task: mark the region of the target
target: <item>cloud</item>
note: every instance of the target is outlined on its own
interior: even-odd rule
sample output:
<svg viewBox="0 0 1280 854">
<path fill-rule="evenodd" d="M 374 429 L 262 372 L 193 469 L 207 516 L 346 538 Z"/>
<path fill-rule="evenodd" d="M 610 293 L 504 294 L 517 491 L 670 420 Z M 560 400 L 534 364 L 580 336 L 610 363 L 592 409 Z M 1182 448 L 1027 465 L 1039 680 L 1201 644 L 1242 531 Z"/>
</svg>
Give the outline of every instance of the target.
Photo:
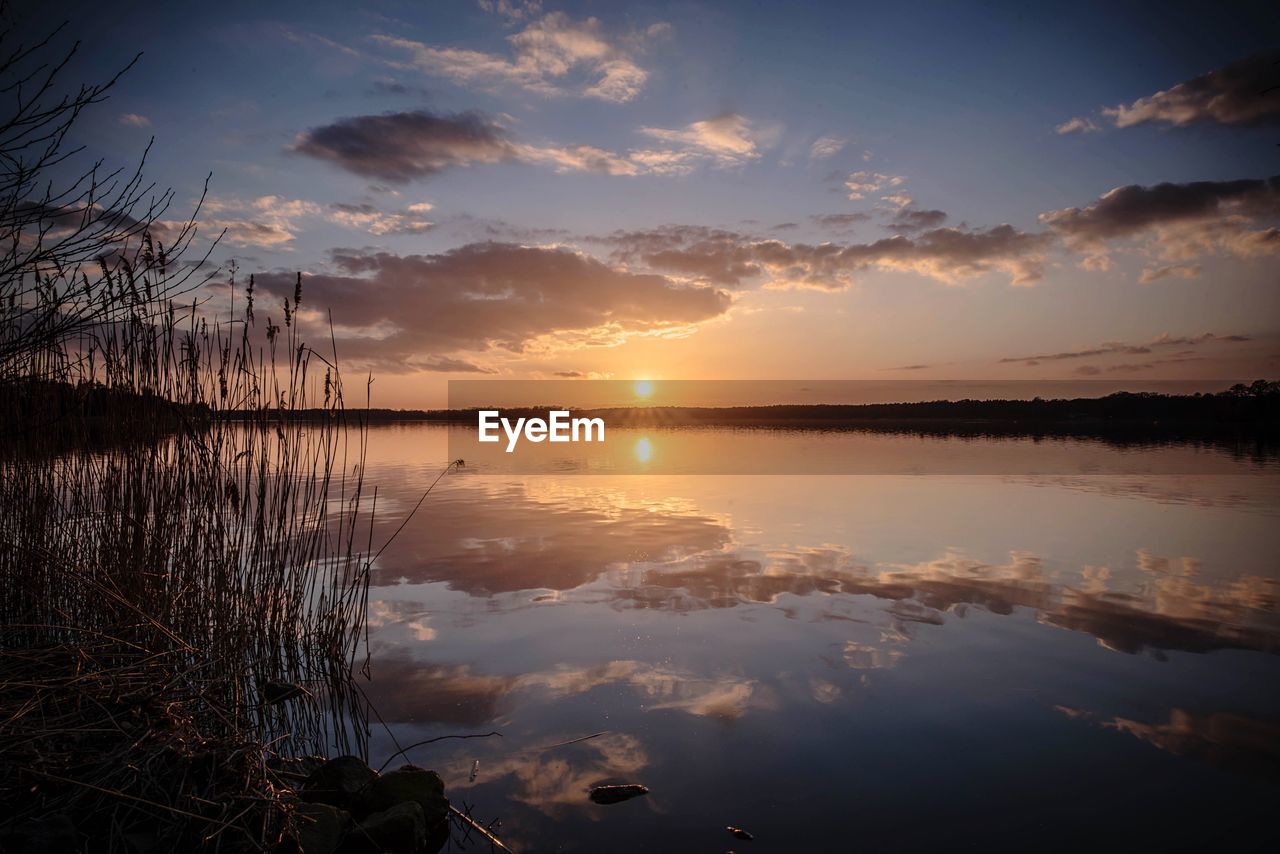
<svg viewBox="0 0 1280 854">
<path fill-rule="evenodd" d="M 341 226 L 360 229 L 376 236 L 422 234 L 435 226 L 422 216 L 433 208 L 430 203 L 415 203 L 398 212 L 385 212 L 370 204 L 333 204 L 326 208 L 312 201 L 269 195 L 247 201 L 232 197 L 214 197 L 204 201 L 203 212 L 212 215 L 201 219 L 201 226 L 225 231 L 224 241 L 231 245 L 267 248 L 286 248 L 296 237 L 306 219 L 323 219 Z M 181 224 L 165 222 L 163 227 L 176 228 Z"/>
<path fill-rule="evenodd" d="M 462 48 L 434 46 L 408 39 L 384 35 L 371 36 L 376 44 L 407 54 L 408 61 L 391 61 L 394 67 L 411 68 L 449 78 L 459 84 L 491 89 L 501 85 L 512 85 L 546 96 L 575 95 L 618 103 L 631 101 L 644 89 L 650 73 L 638 64 L 635 53 L 650 40 L 666 33 L 666 25 L 655 25 L 639 33 L 617 39 L 607 34 L 598 18 L 575 20 L 561 12 L 552 12 L 529 22 L 525 28 L 507 38 L 511 51 L 506 55 Z M 497 3 L 491 6 L 511 21 L 533 16 L 537 9 L 529 4 Z"/>
<path fill-rule="evenodd" d="M 872 269 L 917 273 L 949 284 L 994 271 L 1007 273 L 1014 284 L 1030 284 L 1042 276 L 1044 258 L 1052 238 L 1047 235 L 1024 233 L 1006 224 L 987 229 L 935 228 L 911 237 L 900 235 L 868 243 L 812 245 L 757 238 L 729 231 L 698 226 L 672 225 L 646 231 L 620 232 L 596 240 L 614 247 L 614 258 L 627 263 L 637 264 L 704 283 L 733 287 L 762 282 L 775 287 L 799 286 L 831 290 L 847 288 L 858 274 Z"/>
<path fill-rule="evenodd" d="M 603 780 L 613 779 L 628 780 L 640 778 L 650 761 L 642 742 L 634 736 L 620 733 L 608 733 L 574 746 L 577 754 L 568 759 L 559 752 L 525 751 L 486 761 L 481 782 L 502 780 L 503 790 L 509 792 L 512 799 L 557 819 L 580 812 L 584 794 Z M 471 787 L 468 777 L 469 761 L 453 760 L 441 769 L 460 791 Z M 569 733 L 563 733 L 566 740 L 573 736 Z"/>
<path fill-rule="evenodd" d="M 1097 132 L 1101 129 L 1092 119 L 1085 117 L 1077 117 L 1071 119 L 1056 126 L 1055 132 L 1060 135 L 1080 134 Z"/>
<path fill-rule="evenodd" d="M 848 212 L 850 213 L 827 214 L 812 215 L 810 219 L 823 228 L 841 229 L 849 228 L 859 223 L 869 221 L 873 215 L 863 212 Z"/>
<path fill-rule="evenodd" d="M 348 227 L 361 229 L 376 236 L 418 234 L 425 233 L 434 227 L 434 223 L 420 216 L 431 209 L 431 204 L 422 203 L 409 206 L 405 213 L 384 212 L 372 205 L 366 204 L 353 205 L 337 203 L 330 206 L 328 217 L 329 221 Z"/>
<path fill-rule="evenodd" d="M 1064 351 L 1052 353 L 1000 358 L 999 363 L 1010 363 L 1023 362 L 1030 365 L 1048 361 L 1061 361 L 1117 354 L 1130 355 L 1147 355 L 1158 349 L 1177 347 L 1193 347 L 1210 343 L 1242 343 L 1251 340 L 1248 336 L 1240 334 L 1219 335 L 1211 332 L 1206 332 L 1198 335 L 1188 336 L 1173 336 L 1165 333 L 1143 344 L 1136 344 L 1121 342 L 1106 342 L 1097 346 L 1073 351 Z"/>
<path fill-rule="evenodd" d="M 760 241 L 756 243 L 736 232 L 702 226 L 670 225 L 646 231 L 616 232 L 600 241 L 614 247 L 614 258 L 624 263 L 639 264 L 712 284 L 737 287 L 745 280 L 765 275 L 765 265 L 759 260 L 755 247 L 765 243 L 786 246 L 778 241 Z"/>
<path fill-rule="evenodd" d="M 1187 279 L 1196 278 L 1201 274 L 1202 268 L 1195 264 L 1186 264 L 1184 265 L 1168 265 L 1144 269 L 1139 278 L 1140 283 L 1149 283 L 1171 277 L 1177 277 Z"/>
<path fill-rule="evenodd" d="M 681 151 L 666 149 L 642 149 L 629 152 L 628 159 L 637 166 L 640 171 L 649 174 L 671 176 L 685 175 L 691 173 L 699 163 L 707 159 L 702 155 L 693 151 Z"/>
<path fill-rule="evenodd" d="M 632 660 L 616 660 L 586 667 L 563 665 L 547 670 L 529 673 L 516 678 L 515 687 L 560 697 L 582 694 L 608 684 L 628 685 L 646 697 L 642 707 L 648 710 L 679 710 L 689 714 L 727 720 L 737 719 L 746 712 L 755 686 L 754 681 L 735 676 L 695 679 L 688 673 Z"/>
<path fill-rule="evenodd" d="M 938 623 L 969 606 L 1004 615 L 1031 608 L 1041 623 L 1092 635 L 1105 648 L 1134 653 L 1146 648 L 1203 652 L 1220 649 L 1273 650 L 1280 639 L 1280 625 L 1275 618 L 1276 581 L 1246 576 L 1230 584 L 1197 583 L 1192 574 L 1154 574 L 1138 595 L 1109 585 L 1106 567 L 1082 567 L 1082 583 L 1065 582 L 1035 554 L 1014 551 L 1005 564 L 988 564 L 948 550 L 941 558 L 916 564 L 859 564 L 843 549 L 828 547 L 772 552 L 765 563 L 732 553 L 699 554 L 680 564 L 648 570 L 637 593 L 646 608 L 689 611 L 699 607 L 725 607 L 747 602 L 776 602 L 781 595 L 839 594 L 875 597 L 892 603 L 884 610 L 891 623 L 881 629 L 881 643 L 846 646 L 846 661 L 851 667 L 888 666 L 904 652 L 893 647 L 912 639 L 907 627 L 912 623 Z M 1180 561 L 1185 572 L 1190 559 Z"/>
<path fill-rule="evenodd" d="M 1029 285 L 1042 278 L 1045 256 L 1051 241 L 1047 235 L 1020 231 L 1007 223 L 986 229 L 939 228 L 926 231 L 912 238 L 900 235 L 870 244 L 846 247 L 844 253 L 849 261 L 888 270 L 914 272 L 949 284 L 994 271 L 1006 273 L 1014 285 Z"/>
<path fill-rule="evenodd" d="M 277 224 L 240 220 L 211 219 L 202 221 L 203 225 L 224 233 L 222 241 L 231 246 L 269 248 L 278 248 L 293 241 L 297 235 L 288 228 Z"/>
<path fill-rule="evenodd" d="M 650 127 L 642 128 L 640 132 L 666 143 L 684 147 L 696 155 L 710 158 L 720 166 L 737 165 L 759 157 L 754 131 L 749 122 L 740 114 L 729 112 L 701 121 L 696 121 L 681 129 L 669 129 Z"/>
<path fill-rule="evenodd" d="M 687 330 L 727 312 L 732 298 L 720 289 L 686 286 L 660 275 L 632 273 L 607 266 L 594 258 L 561 247 L 531 247 L 498 243 L 470 244 L 438 255 L 400 255 L 336 249 L 332 258 L 338 273 L 303 275 L 306 304 L 328 308 L 345 323 L 338 345 L 343 358 L 392 372 L 419 370 L 477 370 L 462 363 L 423 358 L 423 354 L 476 353 L 619 343 L 634 335 L 661 334 Z M 292 275 L 264 274 L 256 279 L 261 290 L 283 296 L 292 293 Z M 324 333 L 325 314 L 316 312 L 314 333 Z"/>
<path fill-rule="evenodd" d="M 844 180 L 844 187 L 848 193 L 848 198 L 852 200 L 860 200 L 869 195 L 880 193 L 902 186 L 905 182 L 905 177 L 869 171 L 858 171 L 849 174 Z"/>
<path fill-rule="evenodd" d="M 1204 254 L 1219 253 L 1236 257 L 1250 257 L 1280 252 L 1280 229 L 1264 223 L 1280 221 L 1280 176 L 1263 179 L 1247 179 L 1217 182 L 1164 183 L 1152 186 L 1128 185 L 1112 189 L 1087 206 L 1066 208 L 1041 214 L 1039 220 L 1062 237 L 1070 248 L 1087 253 L 1086 267 L 1106 269 L 1108 244 L 1121 239 L 1150 238 L 1150 250 L 1165 261 L 1184 262 Z"/>
<path fill-rule="evenodd" d="M 434 175 L 450 167 L 497 162 L 515 157 L 516 151 L 502 128 L 477 113 L 438 115 L 423 110 L 343 118 L 300 134 L 290 149 L 294 152 L 329 162 L 357 175 L 397 183 Z"/>
<path fill-rule="evenodd" d="M 589 145 L 580 145 L 541 147 L 529 145 L 519 145 L 516 150 L 522 160 L 537 164 L 548 165 L 558 172 L 592 172 L 609 175 L 634 176 L 640 174 L 644 168 L 626 156 Z"/>
<path fill-rule="evenodd" d="M 431 177 L 449 168 L 507 161 L 516 161 L 549 167 L 558 172 L 589 172 L 619 176 L 688 174 L 703 163 L 725 168 L 759 158 L 752 129 L 744 117 L 728 114 L 692 124 L 681 130 L 642 128 L 641 133 L 680 146 L 668 149 L 634 149 L 624 154 L 585 144 L 536 144 L 513 141 L 505 128 L 479 113 L 439 115 L 423 110 L 342 118 L 299 134 L 290 151 L 330 162 L 351 173 L 396 184 Z"/>
<path fill-rule="evenodd" d="M 371 94 L 423 97 L 428 97 L 432 93 L 424 87 L 409 84 L 392 77 L 381 76 L 373 79 L 370 84 L 370 90 Z"/>
<path fill-rule="evenodd" d="M 1157 748 L 1180 757 L 1188 757 L 1229 772 L 1274 783 L 1280 780 L 1280 751 L 1275 747 L 1280 741 L 1280 725 L 1274 719 L 1251 717 L 1232 712 L 1201 714 L 1174 707 L 1169 713 L 1167 723 L 1154 723 L 1118 717 L 1100 722 L 1100 727 L 1128 734 Z"/>
<path fill-rule="evenodd" d="M 417 370 L 435 372 L 458 373 L 474 373 L 491 374 L 497 372 L 491 369 L 482 367 L 463 359 L 440 357 L 414 363 Z"/>
<path fill-rule="evenodd" d="M 514 23 L 534 17 L 541 13 L 542 8 L 540 0 L 477 0 L 477 6 L 487 13 L 497 15 L 505 19 L 507 23 Z"/>
<path fill-rule="evenodd" d="M 820 137 L 814 141 L 810 148 L 809 156 L 811 160 L 816 160 L 828 158 L 838 153 L 846 147 L 849 141 L 847 138 L 827 135 Z"/>
<path fill-rule="evenodd" d="M 673 146 L 665 149 L 633 149 L 623 154 L 588 145 L 516 145 L 516 154 L 522 161 L 550 166 L 560 173 L 584 171 L 623 176 L 651 175 L 674 176 L 689 174 L 700 165 L 708 164 L 719 169 L 733 167 L 760 158 L 757 142 L 772 135 L 753 126 L 745 117 L 734 113 L 726 113 L 676 129 L 645 127 L 638 129 L 641 134 Z"/>
<path fill-rule="evenodd" d="M 472 216 L 467 214 L 456 214 L 441 221 L 441 227 L 447 229 L 466 243 L 487 242 L 549 243 L 559 241 L 570 236 L 568 230 L 562 228 L 521 226 L 499 219 Z"/>
<path fill-rule="evenodd" d="M 150 119 L 146 116 L 134 113 L 125 113 L 120 116 L 118 121 L 122 125 L 134 127 L 150 127 L 152 123 Z"/>
<path fill-rule="evenodd" d="M 226 232 L 222 240 L 230 246 L 269 248 L 284 248 L 295 239 L 300 226 L 297 220 L 320 213 L 320 206 L 310 201 L 287 199 L 273 194 L 246 201 L 232 197 L 212 197 L 203 202 L 201 223 L 201 227 Z M 164 226 L 178 229 L 182 224 L 165 222 Z"/>
<path fill-rule="evenodd" d="M 884 227 L 892 231 L 903 233 L 910 233 L 939 227 L 947 218 L 947 214 L 941 210 L 931 209 L 918 209 L 907 206 L 894 213 Z"/>
<path fill-rule="evenodd" d="M 1147 123 L 1162 123 L 1180 127 L 1201 123 L 1232 125 L 1274 124 L 1280 121 L 1280 65 L 1280 50 L 1273 49 L 1230 64 L 1135 101 L 1130 104 L 1103 109 L 1102 113 L 1112 121 L 1116 127 L 1125 128 Z"/>
<path fill-rule="evenodd" d="M 383 555 L 375 568 L 376 580 L 391 584 L 402 578 L 412 583 L 442 582 L 452 589 L 496 603 L 495 595 L 515 591 L 569 591 L 591 583 L 619 568 L 672 566 L 695 554 L 717 552 L 728 547 L 731 531 L 722 517 L 704 514 L 684 502 L 664 503 L 606 488 L 595 500 L 583 500 L 584 494 L 573 483 L 496 483 L 474 478 L 470 484 L 457 484 L 458 501 L 444 503 L 421 525 L 404 529 L 401 547 Z M 387 494 L 407 495 L 413 487 L 412 478 L 405 472 L 397 484 L 385 482 Z M 484 516 L 473 512 L 478 500 L 491 509 Z M 609 537 L 596 536 L 602 528 L 609 530 Z M 662 538 L 654 538 L 655 528 L 664 531 Z"/>
<path fill-rule="evenodd" d="M 342 56 L 355 60 L 363 59 L 360 52 L 349 46 L 312 32 L 298 31 L 285 27 L 281 27 L 278 32 L 285 40 L 312 50 L 331 61 L 334 56 Z"/>
</svg>

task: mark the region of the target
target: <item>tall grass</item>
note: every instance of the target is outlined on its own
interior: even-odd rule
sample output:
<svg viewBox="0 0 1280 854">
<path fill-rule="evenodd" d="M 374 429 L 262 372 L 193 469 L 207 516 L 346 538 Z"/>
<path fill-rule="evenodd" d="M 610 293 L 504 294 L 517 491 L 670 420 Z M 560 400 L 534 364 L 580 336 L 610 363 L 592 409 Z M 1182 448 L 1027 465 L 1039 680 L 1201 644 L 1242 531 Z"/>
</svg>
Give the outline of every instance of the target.
<svg viewBox="0 0 1280 854">
<path fill-rule="evenodd" d="M 99 259 L 94 282 L 85 277 L 81 299 L 93 302 L 93 322 L 20 348 L 25 316 L 56 313 L 75 271 L 37 265 L 0 283 L 0 336 L 11 343 L 0 370 L 0 803 L 10 803 L 9 830 L 27 818 L 70 817 L 81 840 L 99 850 L 116 850 L 130 832 L 159 835 L 160 850 L 272 844 L 288 826 L 288 807 L 275 798 L 288 757 L 312 753 L 364 752 L 365 716 L 349 681 L 360 649 L 367 599 L 370 511 L 362 482 L 366 429 L 345 419 L 345 391 L 335 353 L 313 350 L 296 333 L 303 289 L 268 312 L 231 276 L 202 303 L 174 301 L 168 277 L 173 263 L 146 233 Z M 294 420 L 291 412 L 322 408 L 327 418 Z"/>
</svg>

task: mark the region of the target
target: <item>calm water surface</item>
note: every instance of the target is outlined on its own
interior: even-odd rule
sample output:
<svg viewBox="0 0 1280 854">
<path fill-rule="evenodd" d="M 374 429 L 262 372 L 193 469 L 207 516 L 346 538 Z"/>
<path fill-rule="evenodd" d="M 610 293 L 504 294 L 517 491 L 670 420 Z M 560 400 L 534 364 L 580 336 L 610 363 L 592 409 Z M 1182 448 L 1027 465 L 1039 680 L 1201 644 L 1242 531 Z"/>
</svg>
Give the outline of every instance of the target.
<svg viewBox="0 0 1280 854">
<path fill-rule="evenodd" d="M 1211 849 L 1280 850 L 1274 815 L 1280 789 L 1280 485 L 1275 462 L 1182 448 L 1148 450 L 1151 475 L 1021 475 L 1026 449 L 1005 440 L 982 440 L 959 469 L 999 474 L 733 475 L 515 475 L 483 462 L 446 477 L 377 565 L 370 606 L 374 703 L 401 745 L 444 734 L 502 732 L 502 738 L 444 741 L 409 752 L 414 763 L 439 769 L 455 802 L 468 803 L 518 851 L 807 851 Z M 379 534 L 388 535 L 449 458 L 444 428 L 399 425 L 371 430 L 367 481 L 378 486 Z M 796 435 L 725 432 L 719 452 L 795 456 Z M 643 782 L 650 795 L 610 807 L 590 803 L 587 789 L 605 782 Z M 880 449 L 889 456 L 924 453 L 938 471 L 945 441 L 903 438 Z M 395 750 L 388 735 L 373 732 L 373 759 Z M 1090 466 L 1124 451 L 1089 446 Z M 735 841 L 724 826 L 746 827 L 757 839 Z M 1002 446 L 1019 462 L 1002 464 Z"/>
</svg>

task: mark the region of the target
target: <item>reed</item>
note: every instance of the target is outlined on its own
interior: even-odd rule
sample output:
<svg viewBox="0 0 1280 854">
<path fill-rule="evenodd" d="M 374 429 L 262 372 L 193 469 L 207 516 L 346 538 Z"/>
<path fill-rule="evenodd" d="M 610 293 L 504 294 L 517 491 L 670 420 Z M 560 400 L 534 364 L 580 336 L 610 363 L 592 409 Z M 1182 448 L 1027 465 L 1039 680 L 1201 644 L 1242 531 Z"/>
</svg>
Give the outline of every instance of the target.
<svg viewBox="0 0 1280 854">
<path fill-rule="evenodd" d="M 71 190 L 48 191 L 49 165 L 63 162 L 55 145 L 80 109 L 101 99 L 104 88 L 83 87 L 62 109 L 31 107 L 20 93 L 12 116 L 0 125 L 0 482 L 0 804 L 0 848 L 93 851 L 262 850 L 289 838 L 293 817 L 286 791 L 295 757 L 338 752 L 365 755 L 366 718 L 351 676 L 359 668 L 367 600 L 372 500 L 362 485 L 366 427 L 346 419 L 346 392 L 332 341 L 319 350 L 300 339 L 295 317 L 305 309 L 301 276 L 292 299 L 266 310 L 254 304 L 253 281 L 207 273 L 207 257 L 189 257 L 197 232 L 195 216 L 178 226 L 161 218 L 173 194 L 151 197 L 138 172 L 100 177 L 95 164 Z M 0 83 L 29 80 L 28 91 L 65 64 L 42 62 L 40 52 L 1 44 Z M 299 421 L 290 412 L 321 409 L 326 417 Z"/>
</svg>

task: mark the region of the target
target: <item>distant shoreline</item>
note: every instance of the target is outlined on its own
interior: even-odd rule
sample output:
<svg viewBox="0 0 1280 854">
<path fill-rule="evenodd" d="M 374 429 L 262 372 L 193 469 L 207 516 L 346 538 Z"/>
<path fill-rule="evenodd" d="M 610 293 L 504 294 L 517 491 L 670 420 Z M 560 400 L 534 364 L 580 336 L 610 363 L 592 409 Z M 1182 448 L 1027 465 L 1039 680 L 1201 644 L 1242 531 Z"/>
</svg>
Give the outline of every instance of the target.
<svg viewBox="0 0 1280 854">
<path fill-rule="evenodd" d="M 602 418 L 614 428 L 715 427 L 809 430 L 864 430 L 997 436 L 1010 435 L 1122 436 L 1127 439 L 1226 436 L 1280 436 L 1280 383 L 1259 381 L 1249 386 L 1239 385 L 1219 393 L 1182 395 L 1120 392 L 1093 398 L 1010 400 L 1000 399 L 848 404 L 788 404 L 716 407 L 676 406 L 597 407 L 577 409 L 556 403 L 535 407 L 489 407 L 511 417 L 545 416 L 550 409 L 570 409 L 575 415 Z M 56 421 L 72 412 L 91 423 L 111 421 L 140 411 L 160 432 L 208 420 L 252 420 L 256 413 L 181 406 L 160 398 L 113 391 L 100 386 L 78 388 L 56 383 L 0 386 L 8 427 Z M 480 407 L 461 409 L 344 409 L 342 416 L 359 424 L 417 423 L 475 425 Z M 273 416 L 289 421 L 318 421 L 339 417 L 336 409 L 273 410 Z"/>
<path fill-rule="evenodd" d="M 1118 393 L 1096 398 L 1012 400 L 973 400 L 859 404 L 791 404 L 715 407 L 647 406 L 572 409 L 558 404 L 536 407 L 501 407 L 502 414 L 514 417 L 544 415 L 549 409 L 571 409 L 575 415 L 604 418 L 611 427 L 733 427 L 789 429 L 852 429 L 942 430 L 980 434 L 1048 432 L 1074 434 L 1187 432 L 1197 434 L 1280 432 L 1280 391 L 1270 384 L 1215 394 L 1169 395 L 1150 393 Z M 369 424 L 400 423 L 474 424 L 481 407 L 462 409 L 347 409 L 346 414 Z M 288 414 L 292 418 L 332 417 L 319 411 L 303 410 Z M 237 413 L 220 413 L 224 417 L 237 417 Z"/>
</svg>

